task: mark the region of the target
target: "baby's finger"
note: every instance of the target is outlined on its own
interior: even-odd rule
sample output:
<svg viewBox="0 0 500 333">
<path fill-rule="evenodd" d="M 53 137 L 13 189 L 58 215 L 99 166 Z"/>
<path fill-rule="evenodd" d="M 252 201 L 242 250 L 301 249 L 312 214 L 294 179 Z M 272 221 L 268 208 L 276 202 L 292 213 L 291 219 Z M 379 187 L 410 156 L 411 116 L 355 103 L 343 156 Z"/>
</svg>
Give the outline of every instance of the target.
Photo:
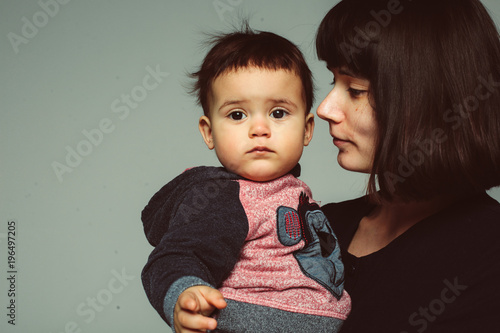
<svg viewBox="0 0 500 333">
<path fill-rule="evenodd" d="M 203 316 L 203 315 L 195 313 L 191 313 L 186 311 L 180 311 L 177 317 L 177 321 L 175 326 L 176 332 L 180 333 L 187 332 L 206 332 L 206 330 L 212 330 L 216 328 L 217 324 L 216 320 L 212 318 Z"/>
<path fill-rule="evenodd" d="M 208 311 L 213 312 L 214 308 L 221 309 L 225 308 L 227 305 L 226 301 L 225 301 L 223 296 L 218 290 L 211 288 L 206 288 L 208 289 L 201 290 L 201 292 L 203 296 L 207 303 L 208 304 L 202 304 L 202 313 L 206 314 L 207 316 Z"/>
<path fill-rule="evenodd" d="M 188 291 L 182 292 L 178 299 L 177 304 L 181 309 L 192 312 L 196 313 L 201 311 L 201 307 L 200 302 L 197 295 L 195 293 Z"/>
</svg>

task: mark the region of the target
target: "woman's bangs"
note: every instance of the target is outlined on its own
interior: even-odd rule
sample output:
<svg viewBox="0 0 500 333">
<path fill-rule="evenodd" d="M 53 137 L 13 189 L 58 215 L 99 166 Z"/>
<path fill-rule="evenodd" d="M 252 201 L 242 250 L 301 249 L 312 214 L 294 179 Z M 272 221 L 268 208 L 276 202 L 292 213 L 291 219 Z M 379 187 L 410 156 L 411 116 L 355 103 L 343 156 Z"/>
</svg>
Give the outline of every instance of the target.
<svg viewBox="0 0 500 333">
<path fill-rule="evenodd" d="M 359 27 L 364 25 L 360 22 L 360 18 L 353 15 L 351 9 L 342 1 L 328 13 L 320 24 L 316 38 L 316 50 L 319 59 L 325 61 L 329 68 L 338 68 L 345 67 L 362 77 L 366 76 L 368 52 L 372 45 L 372 40 L 367 40 L 365 35 L 360 35 L 360 31 Z"/>
</svg>

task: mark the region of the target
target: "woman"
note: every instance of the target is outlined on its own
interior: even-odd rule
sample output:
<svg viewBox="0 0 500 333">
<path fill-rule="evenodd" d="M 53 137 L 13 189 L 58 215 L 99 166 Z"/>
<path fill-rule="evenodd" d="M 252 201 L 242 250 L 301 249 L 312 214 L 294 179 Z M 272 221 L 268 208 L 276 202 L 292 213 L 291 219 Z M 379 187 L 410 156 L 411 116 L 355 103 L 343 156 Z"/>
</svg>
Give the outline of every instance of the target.
<svg viewBox="0 0 500 333">
<path fill-rule="evenodd" d="M 500 246 L 497 238 L 500 233 L 500 204 L 488 196 L 484 191 L 500 184 L 500 44 L 497 29 L 480 0 L 343 0 L 326 15 L 319 28 L 316 41 L 318 55 L 334 75 L 334 87 L 316 111 L 319 117 L 328 121 L 334 145 L 339 148 L 338 163 L 345 169 L 370 174 L 366 197 L 323 207 L 338 237 L 346 270 L 345 287 L 352 299 L 352 311 L 341 332 L 498 332 L 496 317 L 500 311 L 500 262 Z"/>
</svg>

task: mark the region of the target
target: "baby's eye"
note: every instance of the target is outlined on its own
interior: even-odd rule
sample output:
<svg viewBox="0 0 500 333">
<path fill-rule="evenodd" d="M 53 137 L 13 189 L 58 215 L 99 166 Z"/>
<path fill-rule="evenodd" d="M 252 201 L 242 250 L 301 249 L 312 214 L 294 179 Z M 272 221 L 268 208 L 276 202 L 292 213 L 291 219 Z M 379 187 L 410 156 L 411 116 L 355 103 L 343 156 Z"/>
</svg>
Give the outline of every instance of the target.
<svg viewBox="0 0 500 333">
<path fill-rule="evenodd" d="M 287 111 L 280 109 L 276 109 L 271 112 L 271 117 L 278 119 L 280 119 L 286 116 L 287 112 Z"/>
<path fill-rule="evenodd" d="M 241 120 L 245 118 L 246 118 L 246 116 L 243 112 L 239 111 L 234 111 L 229 114 L 229 117 L 233 120 Z"/>
</svg>

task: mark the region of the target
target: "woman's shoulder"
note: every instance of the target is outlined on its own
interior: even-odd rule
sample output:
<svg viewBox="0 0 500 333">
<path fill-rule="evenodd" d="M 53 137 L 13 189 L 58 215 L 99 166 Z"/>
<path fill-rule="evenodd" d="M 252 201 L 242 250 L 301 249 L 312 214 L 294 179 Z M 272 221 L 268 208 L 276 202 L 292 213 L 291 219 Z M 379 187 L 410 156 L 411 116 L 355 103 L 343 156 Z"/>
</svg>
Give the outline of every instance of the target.
<svg viewBox="0 0 500 333">
<path fill-rule="evenodd" d="M 484 206 L 484 209 L 485 213 L 493 217 L 500 217 L 500 203 L 496 200 L 486 193 L 483 193 L 478 195 L 476 202 L 480 205 Z"/>
<path fill-rule="evenodd" d="M 327 218 L 334 220 L 340 220 L 356 218 L 359 216 L 361 217 L 365 215 L 374 207 L 374 204 L 369 201 L 367 196 L 363 196 L 358 198 L 335 203 L 329 203 L 321 207 Z"/>
<path fill-rule="evenodd" d="M 483 224 L 492 224 L 499 228 L 500 228 L 500 203 L 484 192 L 482 192 L 465 198 L 456 202 L 447 213 L 457 219 L 464 220 L 465 222 L 472 221 L 483 222 L 481 223 L 475 223 L 476 228 Z"/>
<path fill-rule="evenodd" d="M 359 198 L 336 203 L 330 203 L 322 206 L 322 210 L 330 223 L 334 232 L 342 245 L 347 246 L 352 238 L 358 226 L 361 219 L 365 216 L 373 209 L 374 205 L 370 203 L 367 197 L 364 196 Z"/>
</svg>

